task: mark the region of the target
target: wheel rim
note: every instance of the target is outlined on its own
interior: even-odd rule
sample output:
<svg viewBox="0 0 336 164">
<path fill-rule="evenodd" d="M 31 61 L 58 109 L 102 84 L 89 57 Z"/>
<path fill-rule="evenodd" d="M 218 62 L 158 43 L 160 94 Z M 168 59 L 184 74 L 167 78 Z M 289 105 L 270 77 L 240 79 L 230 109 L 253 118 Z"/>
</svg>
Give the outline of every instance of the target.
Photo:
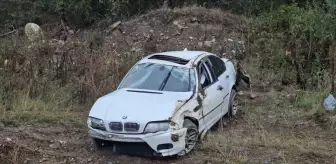
<svg viewBox="0 0 336 164">
<path fill-rule="evenodd" d="M 238 101 L 235 91 L 232 96 L 232 101 L 231 99 L 232 103 L 232 107 L 231 108 L 232 112 L 232 116 L 235 116 L 237 112 L 238 108 Z"/>
<path fill-rule="evenodd" d="M 195 146 L 197 141 L 198 135 L 198 131 L 194 129 L 188 129 L 187 132 L 187 134 L 185 138 L 185 145 L 186 143 L 185 153 L 189 153 Z"/>
</svg>

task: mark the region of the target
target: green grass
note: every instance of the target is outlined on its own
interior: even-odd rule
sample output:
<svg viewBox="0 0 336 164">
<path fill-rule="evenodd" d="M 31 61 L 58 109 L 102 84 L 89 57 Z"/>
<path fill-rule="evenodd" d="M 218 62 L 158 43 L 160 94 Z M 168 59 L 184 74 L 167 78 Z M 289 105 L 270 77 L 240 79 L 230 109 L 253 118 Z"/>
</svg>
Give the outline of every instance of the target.
<svg viewBox="0 0 336 164">
<path fill-rule="evenodd" d="M 13 100 L 11 105 L 6 108 L 0 106 L 0 123 L 6 125 L 10 125 L 15 126 L 23 124 L 45 123 L 56 124 L 70 124 L 76 126 L 81 126 L 85 124 L 84 116 L 85 112 L 81 111 L 80 114 L 77 109 L 85 110 L 85 108 L 78 105 L 72 105 L 69 101 L 70 97 L 67 97 L 67 92 L 61 88 L 57 90 L 52 90 L 48 93 L 44 93 L 45 97 L 35 98 L 30 98 L 27 92 L 21 91 L 16 93 L 16 99 Z"/>
<path fill-rule="evenodd" d="M 309 110 L 313 108 L 319 108 L 321 106 L 323 99 L 327 94 L 323 92 L 303 92 L 298 95 L 297 96 L 295 103 L 296 106 L 300 108 L 303 108 Z"/>
</svg>

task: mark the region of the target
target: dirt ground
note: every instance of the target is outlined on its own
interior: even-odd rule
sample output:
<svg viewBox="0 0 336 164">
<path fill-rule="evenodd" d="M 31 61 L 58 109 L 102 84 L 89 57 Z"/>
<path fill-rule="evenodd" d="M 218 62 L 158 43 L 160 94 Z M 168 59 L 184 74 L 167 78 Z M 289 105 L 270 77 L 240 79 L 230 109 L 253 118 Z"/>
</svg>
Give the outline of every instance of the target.
<svg viewBox="0 0 336 164">
<path fill-rule="evenodd" d="M 282 91 L 277 91 L 272 88 L 265 88 L 256 86 L 259 97 L 253 100 L 248 97 L 249 92 L 245 90 L 240 97 L 240 112 L 235 120 L 227 124 L 223 129 L 215 129 L 211 131 L 203 142 L 200 142 L 196 149 L 189 155 L 180 159 L 170 158 L 148 158 L 137 156 L 130 156 L 111 152 L 111 147 L 107 147 L 102 150 L 96 150 L 88 136 L 86 127 L 78 128 L 72 128 L 71 125 L 66 126 L 42 124 L 32 126 L 8 127 L 1 130 L 0 137 L 0 163 L 55 163 L 66 164 L 64 163 L 120 164 L 127 163 L 137 164 L 150 163 L 167 164 L 190 163 L 194 164 L 227 163 L 336 163 L 336 136 L 334 131 L 327 127 L 320 120 L 306 114 L 306 111 L 295 107 L 295 102 L 293 101 L 298 93 L 293 92 L 293 88 L 286 88 Z M 85 120 L 85 114 L 78 118 Z"/>
</svg>

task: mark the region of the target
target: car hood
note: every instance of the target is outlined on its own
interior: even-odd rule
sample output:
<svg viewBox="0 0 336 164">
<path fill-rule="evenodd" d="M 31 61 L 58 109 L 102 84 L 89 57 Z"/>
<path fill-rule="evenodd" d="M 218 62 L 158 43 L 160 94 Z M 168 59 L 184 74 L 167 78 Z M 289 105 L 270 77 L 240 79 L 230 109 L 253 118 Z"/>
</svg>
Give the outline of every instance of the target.
<svg viewBox="0 0 336 164">
<path fill-rule="evenodd" d="M 187 100 L 192 96 L 192 92 L 154 92 L 141 90 L 125 89 L 120 89 L 98 99 L 94 104 L 90 112 L 89 116 L 98 118 L 108 122 L 114 121 L 121 122 L 131 122 L 146 123 L 152 121 L 159 121 L 166 120 L 171 117 L 175 109 L 178 100 Z"/>
</svg>

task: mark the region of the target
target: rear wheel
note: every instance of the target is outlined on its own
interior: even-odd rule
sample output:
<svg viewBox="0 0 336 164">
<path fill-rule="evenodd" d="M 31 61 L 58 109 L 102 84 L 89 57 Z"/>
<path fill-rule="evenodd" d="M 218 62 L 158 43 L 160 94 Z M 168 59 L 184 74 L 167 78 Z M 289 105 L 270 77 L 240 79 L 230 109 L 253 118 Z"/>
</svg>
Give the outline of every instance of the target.
<svg viewBox="0 0 336 164">
<path fill-rule="evenodd" d="M 186 129 L 187 127 L 187 131 L 185 139 L 185 148 L 182 152 L 177 155 L 179 156 L 183 156 L 191 152 L 195 147 L 199 137 L 199 132 L 197 127 L 191 120 L 187 119 L 183 121 L 185 122 L 184 123 L 183 125 Z"/>
<path fill-rule="evenodd" d="M 235 117 L 238 109 L 238 103 L 237 94 L 235 89 L 232 89 L 231 91 L 229 103 L 228 112 L 225 116 L 225 118 L 229 118 L 230 119 Z"/>
<path fill-rule="evenodd" d="M 232 89 L 230 98 L 229 109 L 229 116 L 230 118 L 234 118 L 236 115 L 238 108 L 238 102 L 236 90 Z"/>
</svg>

